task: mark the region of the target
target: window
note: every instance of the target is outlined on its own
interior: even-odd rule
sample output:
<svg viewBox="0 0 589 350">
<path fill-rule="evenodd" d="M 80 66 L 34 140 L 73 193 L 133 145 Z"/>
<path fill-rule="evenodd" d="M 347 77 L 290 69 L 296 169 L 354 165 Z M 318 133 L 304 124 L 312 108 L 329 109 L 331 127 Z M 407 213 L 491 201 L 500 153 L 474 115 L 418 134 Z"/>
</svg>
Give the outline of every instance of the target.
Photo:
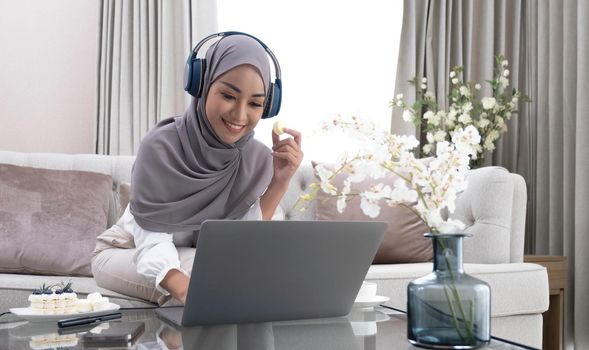
<svg viewBox="0 0 589 350">
<path fill-rule="evenodd" d="M 217 0 L 218 26 L 219 31 L 235 30 L 250 33 L 266 43 L 278 58 L 281 66 L 284 92 L 281 111 L 278 117 L 288 126 L 303 132 L 303 148 L 306 160 L 327 160 L 340 153 L 345 144 L 344 140 L 327 140 L 318 133 L 321 123 L 338 114 L 353 115 L 374 121 L 378 127 L 388 130 L 390 126 L 391 109 L 388 102 L 394 97 L 394 86 L 403 8 L 402 1 L 352 1 L 310 0 L 288 1 L 264 0 Z M 271 146 L 271 130 L 274 119 L 260 121 L 256 131 L 256 138 Z"/>
</svg>

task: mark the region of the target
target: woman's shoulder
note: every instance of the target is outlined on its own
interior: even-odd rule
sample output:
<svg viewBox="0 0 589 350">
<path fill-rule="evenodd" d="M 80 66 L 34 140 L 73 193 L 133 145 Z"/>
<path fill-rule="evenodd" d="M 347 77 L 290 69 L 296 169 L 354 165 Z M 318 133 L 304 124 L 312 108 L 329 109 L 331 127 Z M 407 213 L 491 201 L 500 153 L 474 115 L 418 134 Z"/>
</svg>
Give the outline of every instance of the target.
<svg viewBox="0 0 589 350">
<path fill-rule="evenodd" d="M 171 142 L 170 137 L 178 134 L 175 126 L 175 120 L 179 117 L 177 116 L 164 119 L 157 123 L 144 137 L 141 142 L 140 148 L 151 148 L 155 146 L 164 142 L 167 143 Z"/>
</svg>

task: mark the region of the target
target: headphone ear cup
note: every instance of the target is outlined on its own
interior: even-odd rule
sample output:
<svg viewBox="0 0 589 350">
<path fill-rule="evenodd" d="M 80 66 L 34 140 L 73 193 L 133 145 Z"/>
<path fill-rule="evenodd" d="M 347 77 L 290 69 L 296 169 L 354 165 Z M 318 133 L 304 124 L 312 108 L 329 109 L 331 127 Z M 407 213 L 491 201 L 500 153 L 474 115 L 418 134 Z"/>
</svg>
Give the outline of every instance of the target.
<svg viewBox="0 0 589 350">
<path fill-rule="evenodd" d="M 202 86 L 204 81 L 203 76 L 206 69 L 206 61 L 203 59 L 195 58 L 191 55 L 188 59 L 185 67 L 184 84 L 184 89 L 191 95 L 198 98 L 202 93 Z"/>
<path fill-rule="evenodd" d="M 274 93 L 274 84 L 271 83 L 270 86 L 269 90 L 268 99 L 265 104 L 264 110 L 262 115 L 262 119 L 270 118 L 274 116 L 270 114 L 272 108 Z"/>
<path fill-rule="evenodd" d="M 281 105 L 281 82 L 278 78 L 275 83 L 271 84 L 268 99 L 269 99 L 264 111 L 262 119 L 271 118 L 275 116 L 279 113 Z"/>
</svg>

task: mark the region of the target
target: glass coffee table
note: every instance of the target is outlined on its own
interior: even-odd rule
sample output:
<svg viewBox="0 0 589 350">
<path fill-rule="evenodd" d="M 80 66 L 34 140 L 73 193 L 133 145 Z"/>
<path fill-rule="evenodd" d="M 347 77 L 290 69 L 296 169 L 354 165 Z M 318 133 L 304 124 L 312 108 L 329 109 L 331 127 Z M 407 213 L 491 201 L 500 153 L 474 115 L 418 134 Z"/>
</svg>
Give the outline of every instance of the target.
<svg viewBox="0 0 589 350">
<path fill-rule="evenodd" d="M 105 322 L 94 327 L 108 328 L 117 326 L 117 322 L 140 321 L 145 322 L 145 330 L 129 347 L 136 349 L 207 349 L 232 350 L 337 349 L 363 350 L 394 349 L 417 349 L 406 340 L 406 319 L 403 313 L 384 307 L 374 308 L 354 308 L 346 317 L 233 325 L 225 325 L 201 327 L 177 328 L 159 319 L 153 309 L 121 309 L 122 319 Z M 0 349 L 62 349 L 115 348 L 99 344 L 85 343 L 82 339 L 83 333 L 89 329 L 78 330 L 58 329 L 56 322 L 30 322 L 18 320 L 3 323 L 3 316 L 0 320 Z M 487 349 L 534 349 L 497 338 L 493 338 Z"/>
</svg>

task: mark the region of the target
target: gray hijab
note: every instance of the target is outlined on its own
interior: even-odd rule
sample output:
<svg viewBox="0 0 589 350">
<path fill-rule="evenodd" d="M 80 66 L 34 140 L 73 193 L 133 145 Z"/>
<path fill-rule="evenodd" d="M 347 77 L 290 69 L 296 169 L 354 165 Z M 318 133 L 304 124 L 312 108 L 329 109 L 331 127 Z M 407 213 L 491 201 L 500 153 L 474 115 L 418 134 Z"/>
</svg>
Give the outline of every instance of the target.
<svg viewBox="0 0 589 350">
<path fill-rule="evenodd" d="M 198 231 L 202 222 L 207 219 L 233 219 L 241 217 L 263 193 L 269 184 L 272 174 L 272 162 L 271 151 L 264 145 L 253 138 L 253 130 L 234 144 L 225 144 L 214 132 L 205 114 L 206 97 L 210 87 L 217 77 L 238 65 L 247 64 L 256 67 L 263 79 L 266 95 L 269 87 L 270 69 L 267 53 L 257 41 L 242 35 L 230 35 L 214 43 L 207 51 L 206 58 L 207 65 L 204 80 L 203 92 L 200 98 L 194 98 L 184 115 L 161 120 L 142 140 L 132 171 L 130 210 L 139 226 L 149 231 L 164 232 Z"/>
</svg>

